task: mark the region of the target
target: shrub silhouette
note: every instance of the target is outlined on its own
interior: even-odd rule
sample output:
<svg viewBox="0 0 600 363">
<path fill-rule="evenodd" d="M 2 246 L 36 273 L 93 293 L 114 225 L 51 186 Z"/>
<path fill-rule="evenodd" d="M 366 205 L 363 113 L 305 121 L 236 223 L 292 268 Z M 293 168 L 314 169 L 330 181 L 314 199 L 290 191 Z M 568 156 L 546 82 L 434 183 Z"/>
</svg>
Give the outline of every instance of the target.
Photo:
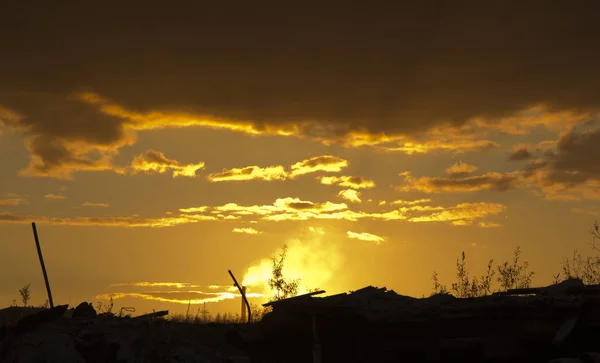
<svg viewBox="0 0 600 363">
<path fill-rule="evenodd" d="M 26 285 L 23 288 L 19 289 L 19 293 L 21 297 L 21 301 L 23 302 L 23 306 L 27 307 L 29 301 L 31 297 L 30 287 L 30 283 Z"/>
<path fill-rule="evenodd" d="M 521 251 L 519 246 L 517 246 L 513 254 L 512 264 L 506 261 L 501 265 L 497 266 L 498 272 L 499 273 L 498 280 L 500 285 L 501 291 L 518 288 L 528 288 L 531 286 L 531 282 L 535 273 L 532 271 L 527 271 L 529 265 L 528 260 L 520 264 L 520 255 Z"/>
<path fill-rule="evenodd" d="M 505 261 L 493 268 L 493 259 L 488 262 L 486 274 L 479 278 L 475 277 L 470 279 L 466 261 L 466 255 L 464 251 L 456 262 L 456 282 L 452 283 L 450 290 L 440 282 L 439 275 L 435 270 L 433 273 L 433 294 L 444 293 L 450 293 L 460 298 L 470 298 L 488 295 L 494 292 L 492 285 L 493 277 L 497 274 L 496 281 L 499 285 L 499 291 L 505 291 L 510 289 L 531 287 L 532 282 L 535 272 L 529 270 L 529 261 L 521 261 L 521 250 L 518 245 L 513 253 L 512 261 Z M 562 273 L 553 274 L 553 284 L 567 279 L 579 278 L 586 284 L 600 284 L 600 255 L 583 257 L 576 249 L 570 259 L 564 257 L 562 265 Z M 590 230 L 592 237 L 592 248 L 600 253 L 600 247 L 596 243 L 600 238 L 600 225 L 596 220 Z"/>
<path fill-rule="evenodd" d="M 470 278 L 466 260 L 466 255 L 464 251 L 461 254 L 460 258 L 456 260 L 456 282 L 453 282 L 449 291 L 446 286 L 440 283 L 439 275 L 435 270 L 433 274 L 433 294 L 443 293 L 447 293 L 451 292 L 454 296 L 461 298 L 471 298 L 489 295 L 494 292 L 493 287 L 493 278 L 498 274 L 496 280 L 500 286 L 500 291 L 505 291 L 509 289 L 529 287 L 535 273 L 528 270 L 529 265 L 528 261 L 520 262 L 521 248 L 517 247 L 514 252 L 512 261 L 505 261 L 493 268 L 493 259 L 488 262 L 486 273 L 478 278 L 477 276 Z"/>
</svg>

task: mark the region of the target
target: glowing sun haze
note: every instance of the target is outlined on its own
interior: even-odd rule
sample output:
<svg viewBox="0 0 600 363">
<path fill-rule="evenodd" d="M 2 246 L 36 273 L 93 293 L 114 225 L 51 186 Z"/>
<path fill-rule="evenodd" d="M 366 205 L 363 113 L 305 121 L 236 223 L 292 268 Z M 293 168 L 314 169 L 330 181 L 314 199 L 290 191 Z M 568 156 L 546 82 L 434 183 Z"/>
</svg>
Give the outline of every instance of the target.
<svg viewBox="0 0 600 363">
<path fill-rule="evenodd" d="M 595 24 L 600 2 L 495 2 L 390 3 L 382 7 L 356 4 L 287 7 L 281 3 L 265 4 L 183 3 L 177 6 L 128 2 L 117 7 L 84 3 L 61 7 L 49 2 L 35 5 L 12 1 L 0 13 L 0 251 L 0 306 L 9 305 L 23 285 L 32 284 L 32 303 L 44 303 L 45 291 L 29 223 L 37 223 L 55 302 L 73 304 L 115 298 L 116 307 L 135 306 L 139 313 L 161 308 L 183 313 L 189 302 L 215 312 L 240 311 L 240 298 L 226 270 L 232 270 L 247 288 L 252 303 L 265 302 L 271 294 L 267 285 L 274 257 L 288 244 L 284 276 L 300 279 L 300 292 L 319 288 L 333 294 L 372 285 L 385 286 L 403 294 L 419 296 L 430 293 L 432 270 L 438 271 L 443 283 L 450 284 L 456 259 L 465 250 L 472 273 L 481 274 L 488 259 L 506 260 L 518 244 L 535 272 L 535 284 L 549 283 L 573 248 L 588 252 L 589 228 L 600 215 L 600 74 L 598 70 L 600 28 Z"/>
</svg>

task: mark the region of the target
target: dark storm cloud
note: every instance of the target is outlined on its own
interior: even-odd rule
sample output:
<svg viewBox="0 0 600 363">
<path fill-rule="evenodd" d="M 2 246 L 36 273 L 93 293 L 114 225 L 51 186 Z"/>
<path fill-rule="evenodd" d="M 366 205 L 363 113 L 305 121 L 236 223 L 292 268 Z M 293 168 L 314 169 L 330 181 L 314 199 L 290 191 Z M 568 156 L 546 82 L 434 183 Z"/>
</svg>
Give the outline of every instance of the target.
<svg viewBox="0 0 600 363">
<path fill-rule="evenodd" d="M 569 185 L 576 185 L 591 180 L 600 180 L 600 128 L 581 132 L 571 130 L 563 134 L 558 140 L 555 153 L 550 153 L 546 156 L 547 168 L 546 179 L 551 182 L 562 183 Z"/>
<path fill-rule="evenodd" d="M 600 40 L 596 19 L 600 4 L 594 1 L 446 2 L 405 2 L 384 6 L 367 6 L 362 4 L 326 5 L 294 7 L 278 3 L 260 5 L 252 3 L 227 5 L 186 2 L 171 5 L 129 2 L 112 7 L 108 5 L 94 6 L 88 3 L 61 5 L 50 3 L 30 5 L 14 1 L 5 8 L 1 36 L 3 55 L 0 63 L 3 87 L 9 89 L 70 92 L 85 86 L 134 108 L 186 107 L 229 118 L 251 119 L 257 121 L 318 120 L 342 123 L 377 130 L 411 131 L 421 129 L 440 119 L 459 123 L 474 115 L 503 115 L 534 103 L 550 102 L 557 107 L 597 107 L 600 81 L 596 62 L 600 53 Z"/>
<path fill-rule="evenodd" d="M 112 149 L 131 141 L 123 118 L 108 116 L 67 97 L 75 91 L 90 90 L 136 112 L 173 111 L 251 122 L 255 130 L 267 129 L 274 124 L 291 124 L 302 121 L 316 123 L 301 130 L 306 134 L 344 135 L 350 131 L 414 133 L 448 122 L 457 126 L 476 116 L 489 117 L 505 116 L 537 103 L 547 103 L 556 109 L 597 110 L 600 96 L 600 78 L 597 64 L 600 54 L 600 29 L 595 21 L 600 5 L 597 1 L 443 2 L 391 2 L 386 6 L 368 6 L 363 3 L 296 7 L 285 4 L 179 2 L 175 5 L 130 1 L 116 5 L 37 3 L 11 1 L 3 5 L 0 17 L 0 105 L 24 117 L 7 121 L 27 129 L 41 143 L 54 138 L 64 145 L 80 140 L 99 149 Z M 56 158 L 75 158 L 74 164 L 88 162 L 85 150 L 70 150 L 70 156 L 57 156 L 61 145 L 46 145 L 37 151 L 41 170 L 52 170 Z M 43 150 L 56 146 L 48 155 Z"/>
<path fill-rule="evenodd" d="M 520 148 L 512 153 L 508 158 L 509 161 L 521 161 L 530 159 L 532 156 L 531 152 L 528 149 L 524 148 Z"/>
<path fill-rule="evenodd" d="M 464 174 L 448 172 L 454 170 L 466 169 L 465 164 L 456 164 L 445 171 L 450 176 L 438 177 L 414 177 L 408 171 L 400 174 L 404 179 L 404 184 L 397 187 L 402 191 L 410 191 L 414 190 L 429 193 L 454 192 L 471 192 L 483 190 L 506 191 L 518 189 L 529 189 L 536 192 L 541 191 L 547 199 L 567 200 L 586 199 L 600 200 L 600 128 L 583 131 L 572 129 L 560 135 L 554 149 L 546 149 L 539 159 L 530 160 L 521 169 L 505 173 L 490 172 L 475 176 L 466 176 Z M 513 160 L 526 160 L 532 157 L 530 152 L 523 148 L 518 148 L 514 155 L 519 154 L 523 150 L 528 151 L 525 156 Z"/>
</svg>

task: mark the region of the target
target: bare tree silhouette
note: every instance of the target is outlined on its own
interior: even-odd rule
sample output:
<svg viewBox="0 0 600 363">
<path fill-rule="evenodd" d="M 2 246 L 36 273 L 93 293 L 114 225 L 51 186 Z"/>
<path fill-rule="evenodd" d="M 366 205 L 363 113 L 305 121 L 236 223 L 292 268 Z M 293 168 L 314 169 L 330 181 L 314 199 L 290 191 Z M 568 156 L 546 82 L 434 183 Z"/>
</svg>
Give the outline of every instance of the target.
<svg viewBox="0 0 600 363">
<path fill-rule="evenodd" d="M 287 254 L 287 245 L 284 244 L 282 253 L 279 256 L 279 260 L 275 257 L 272 258 L 272 277 L 267 281 L 273 293 L 273 295 L 270 301 L 285 299 L 297 295 L 299 290 L 299 285 L 300 279 L 289 279 L 283 276 L 283 270 L 284 264 Z"/>
</svg>

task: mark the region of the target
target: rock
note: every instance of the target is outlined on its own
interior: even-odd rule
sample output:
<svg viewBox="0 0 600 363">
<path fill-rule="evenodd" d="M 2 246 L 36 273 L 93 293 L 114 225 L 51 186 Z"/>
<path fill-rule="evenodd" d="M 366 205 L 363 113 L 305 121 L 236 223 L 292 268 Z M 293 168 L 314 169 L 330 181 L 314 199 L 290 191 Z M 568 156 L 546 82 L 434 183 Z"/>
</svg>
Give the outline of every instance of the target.
<svg viewBox="0 0 600 363">
<path fill-rule="evenodd" d="M 96 317 L 97 314 L 91 303 L 86 302 L 82 302 L 77 306 L 73 312 L 72 317 L 72 318 L 76 319 L 79 318 L 92 318 Z"/>
</svg>

